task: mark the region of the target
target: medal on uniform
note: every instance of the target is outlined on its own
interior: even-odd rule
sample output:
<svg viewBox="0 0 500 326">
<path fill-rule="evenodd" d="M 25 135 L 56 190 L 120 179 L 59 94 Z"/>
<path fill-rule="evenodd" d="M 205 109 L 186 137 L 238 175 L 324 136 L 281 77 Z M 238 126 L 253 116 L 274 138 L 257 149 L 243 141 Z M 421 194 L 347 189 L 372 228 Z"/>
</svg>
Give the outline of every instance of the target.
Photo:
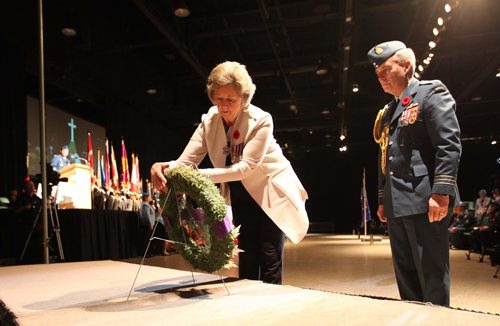
<svg viewBox="0 0 500 326">
<path fill-rule="evenodd" d="M 238 162 L 241 160 L 244 147 L 244 144 L 242 143 L 238 144 L 236 144 L 231 147 L 231 161 L 233 164 Z"/>
<path fill-rule="evenodd" d="M 400 126 L 402 127 L 410 125 L 415 123 L 418 117 L 419 111 L 419 107 L 418 103 L 414 102 L 412 102 L 405 108 L 401 115 L 400 122 Z"/>
</svg>

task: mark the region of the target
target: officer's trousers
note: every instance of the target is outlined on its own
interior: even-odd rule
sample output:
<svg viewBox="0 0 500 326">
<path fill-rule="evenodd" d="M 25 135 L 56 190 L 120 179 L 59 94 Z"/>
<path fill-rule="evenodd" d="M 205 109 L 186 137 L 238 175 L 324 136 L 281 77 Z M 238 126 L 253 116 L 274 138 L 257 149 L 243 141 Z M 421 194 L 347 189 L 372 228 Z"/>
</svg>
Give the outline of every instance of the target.
<svg viewBox="0 0 500 326">
<path fill-rule="evenodd" d="M 449 244 L 448 237 L 448 227 L 451 212 L 448 212 L 447 217 L 439 222 L 430 223 L 426 214 L 389 218 L 387 222 L 390 240 L 393 262 L 399 291 L 402 299 L 410 301 L 430 302 L 437 305 L 449 306 L 450 302 Z"/>
</svg>

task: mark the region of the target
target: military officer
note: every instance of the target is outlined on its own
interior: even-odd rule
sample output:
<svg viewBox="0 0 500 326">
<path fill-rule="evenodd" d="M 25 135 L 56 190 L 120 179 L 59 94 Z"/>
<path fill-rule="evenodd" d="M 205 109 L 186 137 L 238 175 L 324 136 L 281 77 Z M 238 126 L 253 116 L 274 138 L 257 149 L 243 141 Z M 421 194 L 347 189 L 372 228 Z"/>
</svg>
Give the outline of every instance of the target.
<svg viewBox="0 0 500 326">
<path fill-rule="evenodd" d="M 66 166 L 70 164 L 70 160 L 68 158 L 69 151 L 69 147 L 67 145 L 63 145 L 65 146 L 62 146 L 60 154 L 55 154 L 51 161 L 51 165 L 54 171 L 58 171 L 57 172 Z"/>
<path fill-rule="evenodd" d="M 378 209 L 377 214 L 382 222 L 387 222 L 396 277 L 400 295 L 403 300 L 430 302 L 438 305 L 449 306 L 449 289 L 450 285 L 449 268 L 448 227 L 452 208 L 460 203 L 456 180 L 461 152 L 460 131 L 455 111 L 456 104 L 450 93 L 440 80 L 420 81 L 413 77 L 415 70 L 415 56 L 413 51 L 400 41 L 389 41 L 375 46 L 367 52 L 369 60 L 373 65 L 378 79 L 384 91 L 395 98 L 378 113 L 374 128 L 374 140 L 380 145 L 379 158 Z"/>
</svg>

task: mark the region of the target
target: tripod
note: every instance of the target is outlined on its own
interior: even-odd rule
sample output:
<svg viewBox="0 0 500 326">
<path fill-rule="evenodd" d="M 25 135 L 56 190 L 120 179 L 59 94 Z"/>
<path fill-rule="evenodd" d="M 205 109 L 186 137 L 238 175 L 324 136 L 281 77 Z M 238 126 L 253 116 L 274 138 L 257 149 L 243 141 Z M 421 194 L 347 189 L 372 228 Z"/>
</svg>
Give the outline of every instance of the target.
<svg viewBox="0 0 500 326">
<path fill-rule="evenodd" d="M 49 238 L 44 239 L 43 245 L 48 246 L 53 235 L 55 234 L 58 248 L 59 256 L 60 260 L 63 261 L 65 260 L 63 248 L 60 235 L 60 227 L 57 209 L 54 197 L 50 196 L 49 195 L 47 207 L 49 212 L 50 220 L 52 228 L 52 232 Z M 23 261 L 27 249 L 30 241 L 38 223 L 42 210 L 43 205 L 40 204 L 37 214 L 35 218 L 31 229 L 26 240 L 23 250 L 20 257 L 20 261 Z"/>
</svg>

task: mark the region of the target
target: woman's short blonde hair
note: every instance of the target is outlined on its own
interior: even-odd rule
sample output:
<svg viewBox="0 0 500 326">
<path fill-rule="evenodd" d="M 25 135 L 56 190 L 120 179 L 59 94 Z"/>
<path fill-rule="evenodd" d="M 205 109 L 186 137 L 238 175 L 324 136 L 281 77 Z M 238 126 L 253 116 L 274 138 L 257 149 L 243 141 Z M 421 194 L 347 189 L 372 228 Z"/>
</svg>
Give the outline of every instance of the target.
<svg viewBox="0 0 500 326">
<path fill-rule="evenodd" d="M 256 87 L 247 71 L 246 66 L 237 62 L 225 61 L 225 62 L 218 64 L 211 72 L 208 78 L 207 85 L 207 91 L 209 99 L 215 104 L 213 96 L 216 89 L 222 86 L 228 85 L 232 85 L 237 89 L 238 89 L 242 98 L 243 109 L 248 107 L 255 92 Z"/>
</svg>

